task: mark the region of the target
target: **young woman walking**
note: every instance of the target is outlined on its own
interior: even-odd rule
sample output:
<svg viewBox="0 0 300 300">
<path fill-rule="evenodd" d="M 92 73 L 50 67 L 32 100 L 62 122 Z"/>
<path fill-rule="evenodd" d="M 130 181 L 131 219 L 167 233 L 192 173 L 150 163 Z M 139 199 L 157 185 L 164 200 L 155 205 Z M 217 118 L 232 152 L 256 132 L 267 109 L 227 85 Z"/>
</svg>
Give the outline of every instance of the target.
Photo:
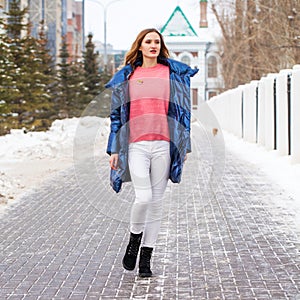
<svg viewBox="0 0 300 300">
<path fill-rule="evenodd" d="M 110 156 L 111 173 L 110 177 L 112 188 L 118 193 L 121 189 L 122 183 L 131 180 L 135 191 L 135 199 L 131 209 L 130 224 L 130 238 L 122 263 L 125 270 L 134 270 L 140 249 L 139 268 L 139 276 L 144 277 L 152 277 L 151 264 L 151 256 L 159 233 L 162 211 L 162 201 L 169 178 L 173 183 L 180 183 L 183 165 L 186 158 L 186 154 L 191 151 L 190 134 L 190 77 L 194 76 L 198 71 L 183 63 L 169 58 L 169 52 L 159 31 L 153 28 L 143 30 L 139 33 L 125 57 L 125 66 L 115 74 L 105 87 L 112 89 L 111 110 L 111 129 L 108 142 L 107 152 Z"/>
</svg>

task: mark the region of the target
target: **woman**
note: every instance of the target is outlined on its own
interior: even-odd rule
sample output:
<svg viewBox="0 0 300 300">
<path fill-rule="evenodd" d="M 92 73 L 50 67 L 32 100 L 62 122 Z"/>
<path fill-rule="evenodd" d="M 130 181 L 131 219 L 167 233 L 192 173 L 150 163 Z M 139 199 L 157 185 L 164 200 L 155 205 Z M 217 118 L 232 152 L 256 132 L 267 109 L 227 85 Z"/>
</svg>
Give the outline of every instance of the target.
<svg viewBox="0 0 300 300">
<path fill-rule="evenodd" d="M 112 89 L 111 120 L 111 129 L 108 142 L 107 152 L 110 156 L 111 178 L 111 185 L 116 192 L 120 191 L 123 182 L 132 181 L 135 192 L 135 200 L 131 209 L 130 226 L 130 238 L 123 260 L 123 267 L 127 270 L 134 270 L 140 246 L 142 243 L 139 262 L 139 276 L 149 278 L 152 274 L 150 263 L 153 249 L 159 232 L 162 207 L 162 199 L 169 179 L 175 183 L 180 183 L 183 165 L 187 153 L 191 151 L 190 136 L 190 77 L 195 75 L 198 71 L 182 63 L 169 58 L 169 52 L 159 31 L 151 27 L 140 32 L 125 57 L 125 66 L 115 74 L 106 86 Z"/>
</svg>

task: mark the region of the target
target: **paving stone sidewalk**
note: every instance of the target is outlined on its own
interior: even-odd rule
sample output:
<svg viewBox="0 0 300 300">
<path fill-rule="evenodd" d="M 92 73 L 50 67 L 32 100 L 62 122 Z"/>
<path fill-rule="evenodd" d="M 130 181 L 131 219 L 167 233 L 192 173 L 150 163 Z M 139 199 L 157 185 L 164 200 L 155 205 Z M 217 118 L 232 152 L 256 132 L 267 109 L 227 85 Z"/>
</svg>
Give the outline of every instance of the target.
<svg viewBox="0 0 300 300">
<path fill-rule="evenodd" d="M 128 240 L 128 223 L 133 194 L 131 184 L 125 184 L 120 194 L 114 194 L 109 185 L 107 157 L 93 161 L 81 162 L 76 166 L 62 172 L 27 195 L 9 209 L 0 219 L 0 299 L 149 299 L 222 299 L 235 300 L 272 299 L 279 300 L 283 299 L 300 300 L 300 240 L 293 222 L 296 216 L 288 209 L 278 205 L 278 200 L 285 202 L 294 201 L 260 171 L 251 164 L 241 160 L 226 150 L 224 162 L 222 150 L 215 155 L 206 138 L 196 135 L 194 139 L 194 151 L 187 160 L 181 184 L 168 184 L 160 233 L 153 257 L 153 277 L 149 279 L 138 278 L 136 270 L 132 272 L 123 270 L 121 262 Z"/>
</svg>

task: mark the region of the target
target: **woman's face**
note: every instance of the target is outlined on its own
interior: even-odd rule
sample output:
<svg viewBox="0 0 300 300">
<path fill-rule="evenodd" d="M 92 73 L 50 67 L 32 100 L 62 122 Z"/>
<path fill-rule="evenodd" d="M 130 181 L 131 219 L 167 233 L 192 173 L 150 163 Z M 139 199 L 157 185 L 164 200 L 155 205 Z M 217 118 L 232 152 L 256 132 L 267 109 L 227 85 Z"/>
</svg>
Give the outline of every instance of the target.
<svg viewBox="0 0 300 300">
<path fill-rule="evenodd" d="M 151 32 L 147 34 L 146 34 L 143 40 L 139 49 L 142 53 L 143 57 L 150 58 L 157 58 L 160 52 L 161 46 L 161 42 L 159 34 L 155 32 Z"/>
</svg>

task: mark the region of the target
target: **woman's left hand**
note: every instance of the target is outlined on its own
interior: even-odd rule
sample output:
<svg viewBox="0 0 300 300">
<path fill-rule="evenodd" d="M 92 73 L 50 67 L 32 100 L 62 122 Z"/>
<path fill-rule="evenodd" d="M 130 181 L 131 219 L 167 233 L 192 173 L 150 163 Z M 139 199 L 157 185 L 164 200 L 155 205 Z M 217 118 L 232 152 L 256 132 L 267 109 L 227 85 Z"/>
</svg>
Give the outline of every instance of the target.
<svg viewBox="0 0 300 300">
<path fill-rule="evenodd" d="M 116 170 L 118 169 L 118 165 L 119 155 L 115 153 L 116 154 L 111 154 L 109 162 L 110 164 L 111 169 Z"/>
</svg>

